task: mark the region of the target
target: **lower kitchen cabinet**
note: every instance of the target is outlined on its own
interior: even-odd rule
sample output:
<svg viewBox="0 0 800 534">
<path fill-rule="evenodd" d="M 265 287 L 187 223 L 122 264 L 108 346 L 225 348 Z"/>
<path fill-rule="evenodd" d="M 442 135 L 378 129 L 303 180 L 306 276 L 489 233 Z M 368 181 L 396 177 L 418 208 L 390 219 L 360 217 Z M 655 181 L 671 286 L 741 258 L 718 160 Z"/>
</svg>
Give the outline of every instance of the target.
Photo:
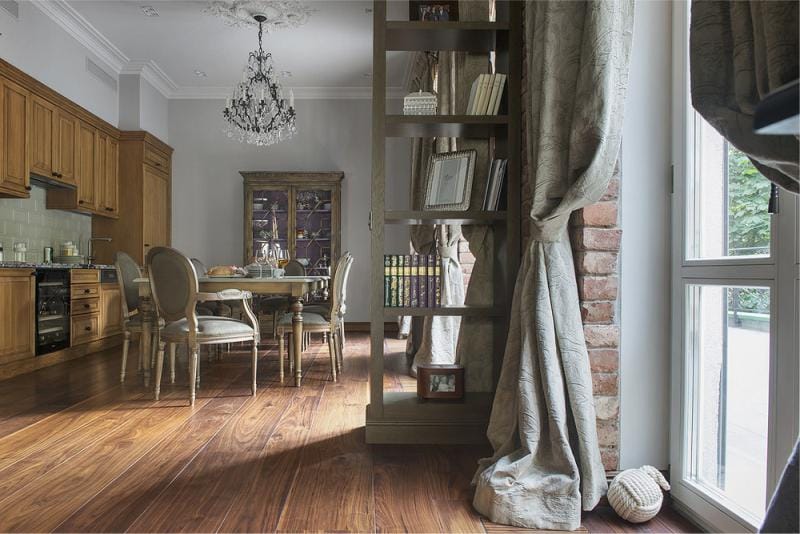
<svg viewBox="0 0 800 534">
<path fill-rule="evenodd" d="M 73 346 L 92 341 L 99 337 L 100 329 L 100 313 L 91 313 L 86 315 L 73 315 L 71 319 L 71 345 Z"/>
<path fill-rule="evenodd" d="M 118 284 L 101 284 L 100 295 L 100 314 L 101 318 L 100 327 L 100 337 L 106 337 L 118 334 L 122 332 L 122 322 L 121 293 Z"/>
<path fill-rule="evenodd" d="M 35 348 L 34 342 L 35 332 L 35 278 L 33 269 L 0 269 L 0 335 L 0 364 L 33 357 Z"/>
</svg>

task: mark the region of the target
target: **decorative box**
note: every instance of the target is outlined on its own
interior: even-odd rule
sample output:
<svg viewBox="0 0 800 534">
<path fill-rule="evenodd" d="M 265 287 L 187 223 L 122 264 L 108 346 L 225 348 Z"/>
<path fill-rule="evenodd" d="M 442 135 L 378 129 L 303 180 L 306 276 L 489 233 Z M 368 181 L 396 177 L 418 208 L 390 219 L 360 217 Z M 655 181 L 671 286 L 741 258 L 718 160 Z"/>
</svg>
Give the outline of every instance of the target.
<svg viewBox="0 0 800 534">
<path fill-rule="evenodd" d="M 417 394 L 419 398 L 426 399 L 461 399 L 464 395 L 464 367 L 460 365 L 444 365 L 430 364 L 417 367 Z"/>
<path fill-rule="evenodd" d="M 437 111 L 437 99 L 436 95 L 432 93 L 419 91 L 415 93 L 411 93 L 404 97 L 403 115 L 435 115 Z"/>
</svg>

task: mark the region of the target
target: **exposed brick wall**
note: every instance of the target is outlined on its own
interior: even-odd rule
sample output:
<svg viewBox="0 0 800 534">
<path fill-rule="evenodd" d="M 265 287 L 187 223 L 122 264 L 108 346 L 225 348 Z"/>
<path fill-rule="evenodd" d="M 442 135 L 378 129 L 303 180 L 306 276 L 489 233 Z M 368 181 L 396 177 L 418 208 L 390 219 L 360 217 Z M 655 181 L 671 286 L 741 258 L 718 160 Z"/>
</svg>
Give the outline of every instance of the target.
<svg viewBox="0 0 800 534">
<path fill-rule="evenodd" d="M 619 227 L 618 203 L 620 187 L 620 173 L 617 167 L 606 192 L 600 201 L 572 214 L 570 221 L 570 229 L 582 317 L 592 373 L 599 442 L 604 466 L 609 472 L 619 468 L 619 342 L 618 306 L 619 272 L 618 259 L 622 231 Z M 527 83 L 527 61 L 523 60 L 522 107 L 523 114 L 521 187 L 522 191 L 522 230 L 523 250 L 527 249 L 530 230 L 527 216 L 531 208 L 531 174 L 527 159 L 526 121 L 528 108 L 526 91 Z"/>
</svg>

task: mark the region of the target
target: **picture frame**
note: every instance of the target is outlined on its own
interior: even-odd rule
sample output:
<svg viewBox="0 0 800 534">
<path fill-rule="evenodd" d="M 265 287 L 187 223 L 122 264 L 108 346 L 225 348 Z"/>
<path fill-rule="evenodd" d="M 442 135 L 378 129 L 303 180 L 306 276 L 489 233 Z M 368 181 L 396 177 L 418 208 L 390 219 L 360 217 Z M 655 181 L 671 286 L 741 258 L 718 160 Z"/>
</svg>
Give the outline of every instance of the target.
<svg viewBox="0 0 800 534">
<path fill-rule="evenodd" d="M 409 21 L 426 21 L 437 22 L 458 21 L 458 0 L 409 0 Z"/>
<path fill-rule="evenodd" d="M 469 209 L 477 151 L 472 149 L 436 154 L 432 154 L 429 159 L 426 178 L 425 210 L 438 210 L 465 211 Z"/>
<path fill-rule="evenodd" d="M 420 399 L 449 399 L 451 400 L 462 399 L 464 395 L 464 381 L 465 371 L 463 366 L 457 365 L 430 364 L 417 367 L 417 394 Z"/>
</svg>

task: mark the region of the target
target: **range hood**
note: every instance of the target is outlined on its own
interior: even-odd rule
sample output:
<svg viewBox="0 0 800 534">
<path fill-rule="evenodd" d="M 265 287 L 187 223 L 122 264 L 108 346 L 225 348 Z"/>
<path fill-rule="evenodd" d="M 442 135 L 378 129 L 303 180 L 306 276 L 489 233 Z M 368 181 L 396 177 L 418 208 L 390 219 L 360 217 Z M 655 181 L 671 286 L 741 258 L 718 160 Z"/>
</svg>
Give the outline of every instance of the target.
<svg viewBox="0 0 800 534">
<path fill-rule="evenodd" d="M 31 173 L 30 178 L 30 184 L 42 187 L 46 189 L 52 189 L 73 190 L 77 189 L 76 185 L 63 183 L 51 177 L 47 177 Z"/>
</svg>

